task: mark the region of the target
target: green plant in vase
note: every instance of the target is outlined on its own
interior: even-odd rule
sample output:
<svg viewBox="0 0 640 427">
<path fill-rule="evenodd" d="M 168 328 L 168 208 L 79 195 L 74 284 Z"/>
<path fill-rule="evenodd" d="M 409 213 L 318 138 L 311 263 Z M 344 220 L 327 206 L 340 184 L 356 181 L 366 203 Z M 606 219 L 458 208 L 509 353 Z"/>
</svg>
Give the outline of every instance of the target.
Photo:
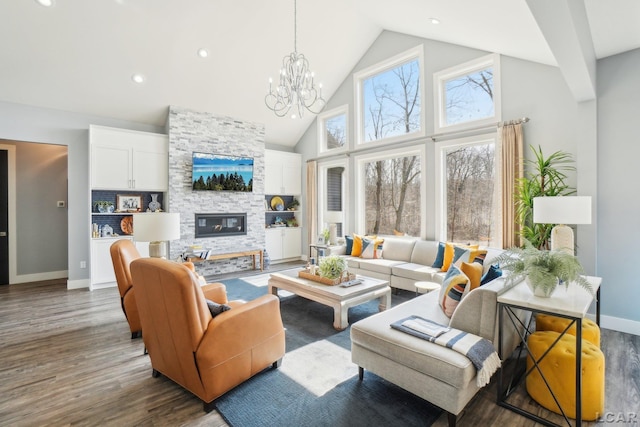
<svg viewBox="0 0 640 427">
<path fill-rule="evenodd" d="M 560 283 L 567 287 L 572 283 L 579 285 L 592 294 L 594 293 L 591 285 L 583 275 L 583 268 L 576 257 L 562 250 L 540 250 L 526 239 L 523 249 L 516 247 L 508 249 L 491 262 L 500 264 L 501 270 L 510 272 L 505 279 L 505 287 L 525 280 L 535 296 L 550 297 Z"/>
<path fill-rule="evenodd" d="M 342 258 L 336 255 L 330 255 L 320 259 L 318 268 L 319 270 L 320 276 L 328 278 L 333 280 L 338 278 L 342 276 L 347 267 L 346 261 Z"/>
<path fill-rule="evenodd" d="M 114 208 L 114 206 L 113 202 L 107 201 L 97 201 L 94 203 L 94 207 L 95 205 L 97 211 L 101 213 L 109 213 L 113 212 Z"/>
</svg>

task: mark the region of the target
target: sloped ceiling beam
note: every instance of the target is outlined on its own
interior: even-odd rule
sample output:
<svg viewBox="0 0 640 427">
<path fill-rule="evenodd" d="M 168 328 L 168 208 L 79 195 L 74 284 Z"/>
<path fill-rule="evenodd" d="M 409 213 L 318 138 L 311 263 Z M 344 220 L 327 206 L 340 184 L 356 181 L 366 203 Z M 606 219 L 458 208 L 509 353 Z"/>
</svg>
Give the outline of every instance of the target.
<svg viewBox="0 0 640 427">
<path fill-rule="evenodd" d="M 586 11 L 584 0 L 525 0 L 544 36 L 573 95 L 577 102 L 592 100 L 596 98 L 596 58 Z"/>
</svg>

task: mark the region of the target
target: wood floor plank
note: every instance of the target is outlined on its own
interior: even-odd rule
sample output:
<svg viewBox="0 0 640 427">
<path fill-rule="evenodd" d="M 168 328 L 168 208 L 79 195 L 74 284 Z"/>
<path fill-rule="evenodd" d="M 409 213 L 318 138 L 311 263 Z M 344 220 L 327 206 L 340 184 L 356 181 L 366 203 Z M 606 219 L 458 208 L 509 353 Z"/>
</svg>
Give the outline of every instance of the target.
<svg viewBox="0 0 640 427">
<path fill-rule="evenodd" d="M 81 290 L 67 290 L 65 281 L 0 286 L 0 425 L 24 426 L 43 425 L 70 426 L 172 426 L 176 425 L 199 426 L 226 426 L 224 419 L 216 411 L 206 414 L 199 399 L 164 377 L 152 378 L 149 357 L 143 354 L 142 339 L 131 340 L 129 329 L 121 309 L 117 289 Z M 640 337 L 603 329 L 602 344 L 606 358 L 606 411 L 616 414 L 640 409 Z M 496 405 L 496 386 L 494 381 L 473 399 L 458 419 L 458 426 L 505 426 L 524 427 L 535 426 L 534 422 Z M 557 422 L 562 419 L 537 405 L 524 391 L 519 390 L 513 398 L 517 404 Z M 447 418 L 443 414 L 434 426 L 447 426 Z M 602 423 L 584 423 L 593 426 Z"/>
</svg>

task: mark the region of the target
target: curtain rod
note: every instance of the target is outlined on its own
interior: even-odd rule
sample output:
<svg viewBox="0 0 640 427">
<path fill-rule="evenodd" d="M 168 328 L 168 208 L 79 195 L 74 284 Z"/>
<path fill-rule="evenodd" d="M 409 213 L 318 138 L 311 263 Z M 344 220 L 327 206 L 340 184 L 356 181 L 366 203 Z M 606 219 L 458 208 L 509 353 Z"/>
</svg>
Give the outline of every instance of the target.
<svg viewBox="0 0 640 427">
<path fill-rule="evenodd" d="M 488 125 L 457 131 L 447 132 L 438 134 L 434 134 L 428 137 L 434 142 L 438 139 L 449 139 L 454 136 L 458 136 L 471 133 L 476 133 L 482 131 L 496 129 L 505 125 L 512 125 L 524 123 L 528 122 L 530 119 L 527 117 L 522 117 L 522 118 L 513 120 L 498 122 Z"/>
</svg>

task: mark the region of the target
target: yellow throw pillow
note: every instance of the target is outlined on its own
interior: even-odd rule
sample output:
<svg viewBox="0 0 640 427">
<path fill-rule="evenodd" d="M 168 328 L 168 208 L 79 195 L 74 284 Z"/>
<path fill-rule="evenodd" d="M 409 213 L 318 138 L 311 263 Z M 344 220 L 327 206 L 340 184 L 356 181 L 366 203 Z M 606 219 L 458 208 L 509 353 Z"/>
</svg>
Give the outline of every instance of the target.
<svg viewBox="0 0 640 427">
<path fill-rule="evenodd" d="M 446 242 L 445 247 L 443 263 L 441 271 L 446 272 L 450 269 L 449 268 L 454 260 L 455 246 L 463 249 L 475 250 L 473 251 L 478 250 L 478 245 L 467 245 L 457 244 L 449 242 Z"/>
<path fill-rule="evenodd" d="M 466 261 L 461 264 L 461 271 L 468 277 L 470 282 L 468 291 L 471 291 L 476 288 L 480 286 L 480 284 L 483 272 L 483 265 L 476 262 L 467 263 Z"/>
</svg>

